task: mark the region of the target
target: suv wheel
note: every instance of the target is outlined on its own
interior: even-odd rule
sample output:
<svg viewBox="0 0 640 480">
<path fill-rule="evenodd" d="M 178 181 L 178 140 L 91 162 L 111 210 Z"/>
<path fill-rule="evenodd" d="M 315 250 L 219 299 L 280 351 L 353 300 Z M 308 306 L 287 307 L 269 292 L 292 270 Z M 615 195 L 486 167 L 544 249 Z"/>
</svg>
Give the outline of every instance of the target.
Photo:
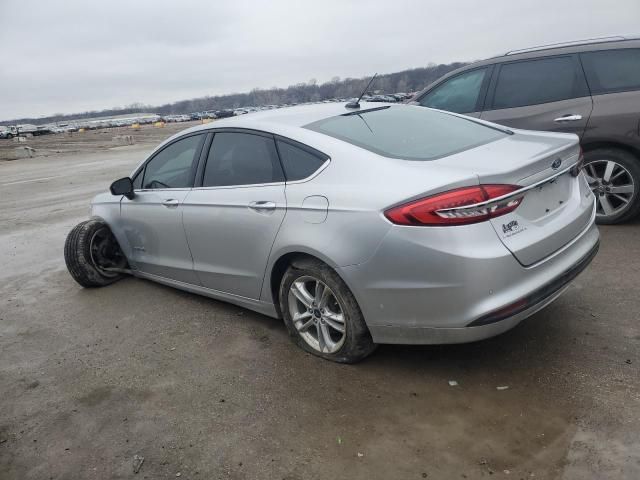
<svg viewBox="0 0 640 480">
<path fill-rule="evenodd" d="M 600 148 L 584 153 L 585 165 L 584 170 L 590 187 L 596 198 L 596 219 L 598 224 L 615 224 L 623 222 L 635 216 L 640 210 L 640 160 L 626 151 L 613 148 Z"/>
<path fill-rule="evenodd" d="M 354 363 L 363 359 L 376 348 L 359 307 L 352 293 L 344 282 L 332 268 L 317 260 L 307 259 L 294 262 L 286 272 L 282 280 L 279 293 L 279 301 L 284 320 L 288 330 L 295 343 L 303 349 L 317 356 L 340 363 Z"/>
</svg>

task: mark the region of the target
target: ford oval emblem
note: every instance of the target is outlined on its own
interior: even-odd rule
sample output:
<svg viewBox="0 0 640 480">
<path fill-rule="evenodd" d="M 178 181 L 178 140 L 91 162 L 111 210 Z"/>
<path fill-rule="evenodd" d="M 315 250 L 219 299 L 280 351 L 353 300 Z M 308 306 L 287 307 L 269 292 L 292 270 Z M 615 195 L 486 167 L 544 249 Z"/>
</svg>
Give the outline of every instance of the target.
<svg viewBox="0 0 640 480">
<path fill-rule="evenodd" d="M 562 160 L 559 158 L 552 163 L 551 167 L 555 170 L 559 169 L 562 163 Z"/>
</svg>

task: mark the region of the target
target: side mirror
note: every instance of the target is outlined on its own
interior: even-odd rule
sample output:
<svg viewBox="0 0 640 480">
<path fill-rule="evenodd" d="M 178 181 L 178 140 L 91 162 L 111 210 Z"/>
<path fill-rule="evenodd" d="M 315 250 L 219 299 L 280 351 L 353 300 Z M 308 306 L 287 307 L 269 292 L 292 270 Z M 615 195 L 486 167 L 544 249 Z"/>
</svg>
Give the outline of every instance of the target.
<svg viewBox="0 0 640 480">
<path fill-rule="evenodd" d="M 134 199 L 134 192 L 133 183 L 130 177 L 124 177 L 113 182 L 110 187 L 110 191 L 112 195 L 123 195 L 129 199 Z"/>
</svg>

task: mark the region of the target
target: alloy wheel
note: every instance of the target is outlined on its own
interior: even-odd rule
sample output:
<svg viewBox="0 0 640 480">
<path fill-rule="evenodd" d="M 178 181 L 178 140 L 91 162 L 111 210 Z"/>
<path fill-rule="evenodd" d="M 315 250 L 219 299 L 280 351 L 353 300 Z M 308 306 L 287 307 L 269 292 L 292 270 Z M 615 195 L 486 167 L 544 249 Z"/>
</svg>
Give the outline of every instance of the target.
<svg viewBox="0 0 640 480">
<path fill-rule="evenodd" d="M 342 346 L 346 338 L 346 324 L 344 314 L 337 297 L 327 285 L 318 279 L 311 276 L 303 276 L 298 278 L 290 285 L 288 296 L 288 307 L 294 325 L 303 340 L 313 349 L 322 353 L 336 353 Z"/>
<path fill-rule="evenodd" d="M 630 172 L 622 165 L 612 160 L 595 160 L 585 165 L 584 170 L 588 183 L 596 198 L 597 206 L 596 215 L 602 217 L 611 217 L 619 214 L 629 206 L 633 198 L 636 186 Z"/>
</svg>

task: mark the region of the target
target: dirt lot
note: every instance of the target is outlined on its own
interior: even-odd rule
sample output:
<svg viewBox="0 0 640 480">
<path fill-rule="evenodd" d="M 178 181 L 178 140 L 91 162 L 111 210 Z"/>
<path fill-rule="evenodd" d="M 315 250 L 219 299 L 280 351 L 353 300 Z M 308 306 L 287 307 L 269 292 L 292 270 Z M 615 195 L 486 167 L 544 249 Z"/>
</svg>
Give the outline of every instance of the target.
<svg viewBox="0 0 640 480">
<path fill-rule="evenodd" d="M 452 478 L 575 479 L 640 479 L 640 292 L 640 223 L 601 229 L 603 247 L 592 265 L 559 300 L 507 334 L 476 344 L 435 347 L 382 346 L 371 358 L 355 366 L 334 365 L 305 354 L 290 343 L 282 323 L 236 307 L 132 278 L 102 289 L 82 290 L 65 271 L 62 248 L 66 233 L 87 215 L 90 198 L 114 179 L 127 174 L 160 139 L 185 125 L 136 131 L 136 145 L 113 148 L 110 138 L 98 132 L 34 139 L 34 149 L 62 154 L 0 163 L 0 374 L 0 479 L 119 479 L 123 478 L 246 479 L 448 479 Z M 146 458 L 138 474 L 134 476 L 131 459 L 137 454 Z"/>
<path fill-rule="evenodd" d="M 23 158 L 20 151 L 27 147 L 34 149 L 33 156 L 37 157 L 63 154 L 80 153 L 84 154 L 99 151 L 107 151 L 117 146 L 128 144 L 125 140 L 119 137 L 132 136 L 134 144 L 142 144 L 153 146 L 169 136 L 188 127 L 202 123 L 195 121 L 182 123 L 169 123 L 160 128 L 149 125 L 143 125 L 139 128 L 122 127 L 56 134 L 28 137 L 25 142 L 21 142 L 16 138 L 9 140 L 0 139 L 0 160 L 14 160 Z"/>
</svg>

